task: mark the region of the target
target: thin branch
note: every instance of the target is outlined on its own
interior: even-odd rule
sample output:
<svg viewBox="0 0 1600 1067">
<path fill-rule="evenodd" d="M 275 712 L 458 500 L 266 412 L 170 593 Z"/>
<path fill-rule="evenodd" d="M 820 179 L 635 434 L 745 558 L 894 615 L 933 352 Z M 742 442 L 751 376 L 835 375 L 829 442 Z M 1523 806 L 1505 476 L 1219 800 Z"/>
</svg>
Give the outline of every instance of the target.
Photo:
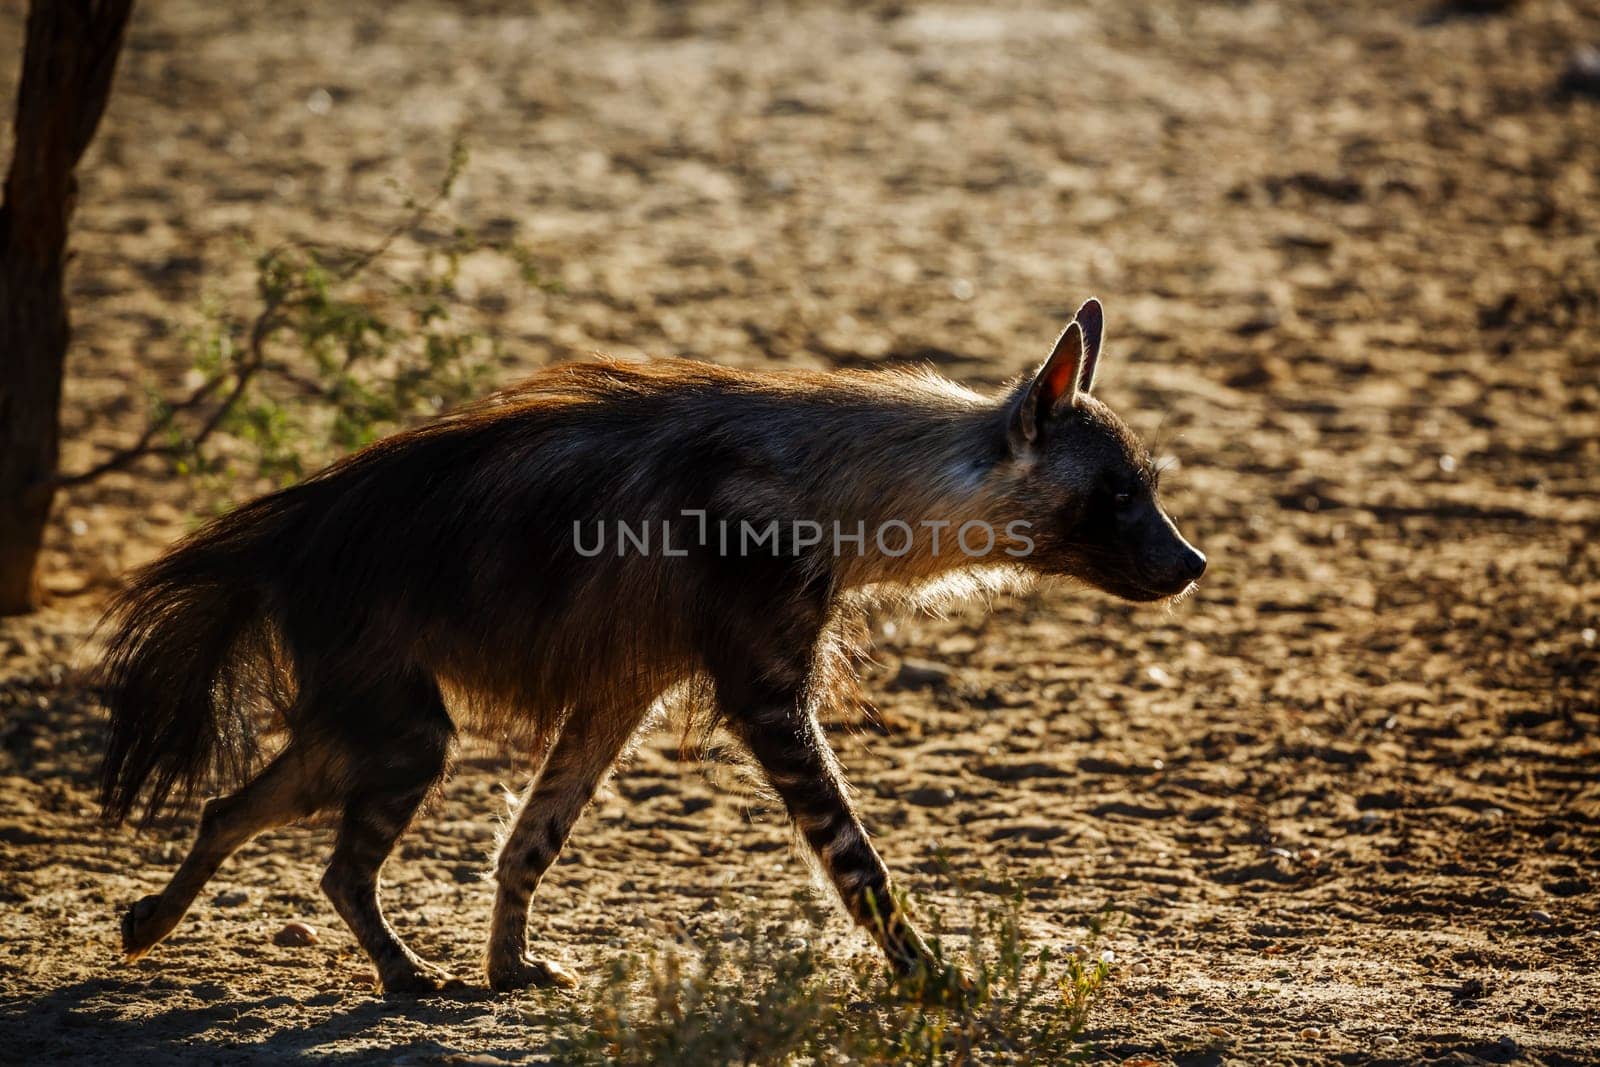
<svg viewBox="0 0 1600 1067">
<path fill-rule="evenodd" d="M 53 489 L 69 488 L 88 483 L 108 473 L 123 469 L 140 459 L 150 457 L 176 457 L 195 451 L 217 430 L 242 397 L 250 382 L 266 364 L 264 348 L 266 339 L 282 323 L 273 321 L 280 305 L 274 303 L 265 308 L 253 325 L 247 350 L 249 358 L 240 362 L 232 372 L 216 374 L 199 385 L 183 400 L 171 406 L 163 417 L 151 423 L 133 444 L 115 451 L 103 461 L 75 474 L 56 476 L 49 485 Z M 154 443 L 156 437 L 175 424 L 179 415 L 198 408 L 222 386 L 231 374 L 236 377 L 233 386 L 192 438 L 180 445 Z"/>
<path fill-rule="evenodd" d="M 296 385 L 326 397 L 329 393 L 281 364 L 268 362 L 265 351 L 266 340 L 285 323 L 279 311 L 303 297 L 303 282 L 301 286 L 271 295 L 252 325 L 245 358 L 229 370 L 211 376 L 149 425 L 133 443 L 113 452 L 102 461 L 74 474 L 58 474 L 35 485 L 34 492 L 51 492 L 83 485 L 149 457 L 175 458 L 196 452 L 222 425 L 241 400 L 252 381 L 263 371 L 275 373 Z M 330 249 L 353 257 L 329 274 L 333 283 L 348 283 L 374 266 L 400 238 L 419 229 L 447 199 L 465 161 L 464 151 L 459 142 L 454 146 L 447 175 L 432 195 L 422 202 L 414 202 L 406 217 L 388 229 L 376 243 L 363 250 L 296 239 L 283 242 L 268 251 L 261 262 L 277 262 L 291 249 L 319 261 Z M 232 376 L 232 385 L 193 435 L 181 443 L 157 444 L 156 439 L 175 425 L 180 417 L 205 405 Z M 347 352 L 346 371 L 355 353 Z"/>
</svg>

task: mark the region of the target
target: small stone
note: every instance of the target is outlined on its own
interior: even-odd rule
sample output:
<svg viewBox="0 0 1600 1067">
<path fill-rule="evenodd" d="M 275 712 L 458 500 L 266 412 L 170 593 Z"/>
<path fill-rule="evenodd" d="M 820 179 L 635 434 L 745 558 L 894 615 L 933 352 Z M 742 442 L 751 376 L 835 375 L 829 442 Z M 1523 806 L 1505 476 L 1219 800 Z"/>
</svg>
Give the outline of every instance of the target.
<svg viewBox="0 0 1600 1067">
<path fill-rule="evenodd" d="M 1256 312 L 1243 319 L 1233 326 L 1233 331 L 1237 336 L 1249 337 L 1268 332 L 1276 328 L 1280 323 L 1280 316 L 1275 309 L 1267 308 Z"/>
<path fill-rule="evenodd" d="M 1398 1045 L 1399 1039 L 1391 1035 L 1378 1035 L 1374 1040 L 1375 1044 L 1386 1047 Z"/>
<path fill-rule="evenodd" d="M 1497 1044 L 1502 1051 L 1511 1055 L 1515 1055 L 1520 1051 L 1520 1047 L 1517 1041 L 1509 1035 L 1502 1035 L 1498 1040 Z"/>
<path fill-rule="evenodd" d="M 910 803 L 924 807 L 943 807 L 952 804 L 956 798 L 954 790 L 948 787 L 940 787 L 926 786 L 918 788 L 907 794 L 906 798 Z"/>
<path fill-rule="evenodd" d="M 1579 49 L 1572 54 L 1560 79 L 1559 88 L 1563 93 L 1600 96 L 1600 47 L 1586 46 Z"/>
<path fill-rule="evenodd" d="M 273 944 L 284 947 L 302 947 L 316 944 L 319 938 L 315 929 L 307 924 L 297 921 L 291 921 L 283 926 L 273 937 Z"/>
<path fill-rule="evenodd" d="M 88 582 L 83 575 L 71 572 L 44 573 L 40 578 L 40 583 L 47 592 L 59 596 L 74 596 L 84 592 L 88 586 Z M 48 703 L 44 698 L 40 698 L 40 706 L 45 707 Z"/>
<path fill-rule="evenodd" d="M 1300 1032 L 1300 1038 L 1307 1040 L 1319 1040 L 1323 1037 L 1323 1033 L 1321 1029 L 1317 1027 L 1305 1027 Z"/>
<path fill-rule="evenodd" d="M 1158 666 L 1151 666 L 1145 672 L 1148 679 L 1157 686 L 1166 687 L 1171 685 L 1173 681 L 1172 676 L 1164 669 Z"/>
<path fill-rule="evenodd" d="M 949 666 L 935 662 L 915 659 L 907 659 L 902 661 L 899 671 L 891 683 L 894 688 L 922 688 L 948 685 L 954 672 Z"/>
<path fill-rule="evenodd" d="M 1298 855 L 1300 862 L 1307 864 L 1313 864 L 1319 861 L 1321 857 L 1320 851 L 1314 847 L 1307 847 L 1299 850 Z"/>
<path fill-rule="evenodd" d="M 249 900 L 249 893 L 242 889 L 220 891 L 213 899 L 213 905 L 217 907 L 236 907 L 246 904 Z"/>
<path fill-rule="evenodd" d="M 1546 925 L 1554 923 L 1554 918 L 1549 912 L 1538 909 L 1534 909 L 1529 914 L 1529 918 L 1537 923 Z"/>
<path fill-rule="evenodd" d="M 1147 975 L 1150 969 L 1148 964 L 1142 961 L 1132 963 L 1129 969 L 1130 973 L 1134 976 L 1138 977 Z"/>
</svg>

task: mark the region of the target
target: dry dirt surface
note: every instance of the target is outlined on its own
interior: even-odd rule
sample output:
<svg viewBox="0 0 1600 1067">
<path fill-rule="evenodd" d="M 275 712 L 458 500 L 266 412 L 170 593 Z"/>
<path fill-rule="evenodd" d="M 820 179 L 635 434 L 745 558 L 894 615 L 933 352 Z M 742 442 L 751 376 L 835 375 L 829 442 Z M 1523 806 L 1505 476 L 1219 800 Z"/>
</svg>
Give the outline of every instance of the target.
<svg viewBox="0 0 1600 1067">
<path fill-rule="evenodd" d="M 560 285 L 510 296 L 502 278 L 468 279 L 461 294 L 507 341 L 504 377 L 592 351 L 681 354 L 750 366 L 866 366 L 918 360 L 967 383 L 994 384 L 1036 362 L 1075 303 L 1093 292 L 1107 303 L 1111 343 L 1098 390 L 1173 459 L 1165 498 L 1212 565 L 1197 595 L 1168 610 L 1134 609 L 1087 590 L 1051 590 L 940 618 L 882 619 L 866 685 L 888 728 L 838 732 L 842 755 L 888 863 L 925 908 L 950 902 L 953 876 L 989 893 L 1007 876 L 1029 880 L 1028 936 L 1065 948 L 1101 917 L 1118 963 L 1090 1024 L 1094 1056 L 1118 1063 L 1600 1063 L 1600 708 L 1600 98 L 1557 89 L 1573 50 L 1600 39 L 1600 11 L 1580 1 L 1479 4 L 1472 14 L 1415 3 L 1097 1 L 1069 7 L 695 4 L 541 11 L 513 3 L 226 4 L 165 0 L 138 9 L 111 108 L 81 173 L 65 466 L 78 469 L 141 428 L 146 390 L 181 387 L 199 306 L 249 286 L 241 239 L 370 238 L 395 209 L 395 187 L 436 181 L 455 132 L 468 130 L 473 160 L 451 206 L 459 219 L 531 246 Z M 544 1060 L 549 993 L 394 1004 L 374 997 L 365 965 L 317 887 L 327 828 L 275 832 L 234 857 L 169 942 L 134 966 L 116 952 L 119 909 L 160 886 L 186 845 L 192 817 L 145 835 L 97 825 L 92 797 L 101 713 L 82 669 L 93 660 L 92 623 L 119 575 L 180 535 L 201 501 L 155 468 L 107 478 L 63 498 L 44 564 L 51 607 L 0 626 L 0 1060 L 214 1063 L 328 1055 L 354 1062 Z M 535 946 L 593 975 L 619 954 L 706 927 L 729 896 L 786 922 L 811 878 L 778 815 L 691 759 L 666 734 L 649 739 L 588 814 L 536 902 Z M 487 854 L 526 757 L 478 743 L 386 872 L 390 913 L 422 954 L 472 976 L 491 903 Z M 23 5 L 0 4 L 0 89 L 14 86 Z M 849 955 L 869 948 L 837 915 L 808 933 Z M 311 947 L 272 943 L 290 919 L 323 932 Z"/>
</svg>

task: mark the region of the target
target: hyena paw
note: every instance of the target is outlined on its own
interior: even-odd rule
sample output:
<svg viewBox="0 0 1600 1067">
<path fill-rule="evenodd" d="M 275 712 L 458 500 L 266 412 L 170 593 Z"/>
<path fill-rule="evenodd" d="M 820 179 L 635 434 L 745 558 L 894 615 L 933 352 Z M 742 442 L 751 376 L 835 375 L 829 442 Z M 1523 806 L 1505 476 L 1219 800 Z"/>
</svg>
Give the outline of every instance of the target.
<svg viewBox="0 0 1600 1067">
<path fill-rule="evenodd" d="M 978 987 L 961 968 L 930 954 L 896 966 L 894 970 L 898 987 L 912 997 L 925 1003 L 953 1005 L 973 1002 L 978 996 Z"/>
<path fill-rule="evenodd" d="M 465 984 L 442 969 L 419 960 L 414 960 L 390 968 L 379 973 L 378 982 L 381 993 L 386 996 L 425 996 L 464 988 Z"/>
<path fill-rule="evenodd" d="M 121 931 L 122 949 L 127 962 L 134 962 L 143 956 L 169 933 L 176 924 L 176 918 L 162 915 L 160 907 L 162 897 L 158 894 L 143 897 L 127 909 L 121 920 Z"/>
<path fill-rule="evenodd" d="M 491 988 L 497 992 L 504 992 L 529 988 L 573 988 L 579 983 L 576 974 L 567 968 L 555 962 L 522 957 L 503 963 L 491 964 L 487 971 Z"/>
</svg>

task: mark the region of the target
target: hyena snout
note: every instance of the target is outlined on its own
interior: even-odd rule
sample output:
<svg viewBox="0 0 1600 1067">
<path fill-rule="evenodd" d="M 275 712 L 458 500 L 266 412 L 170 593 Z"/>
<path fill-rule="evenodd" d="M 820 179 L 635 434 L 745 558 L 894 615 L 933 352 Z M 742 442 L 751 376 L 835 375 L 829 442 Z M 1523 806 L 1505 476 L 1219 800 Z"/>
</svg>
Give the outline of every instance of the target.
<svg viewBox="0 0 1600 1067">
<path fill-rule="evenodd" d="M 1132 553 L 1130 576 L 1146 595 L 1140 599 L 1156 599 L 1177 595 L 1185 591 L 1204 574 L 1208 559 L 1180 533 L 1170 517 L 1158 506 L 1147 508 L 1136 525 L 1137 533 L 1129 540 Z"/>
<path fill-rule="evenodd" d="M 1204 574 L 1207 564 L 1207 557 L 1187 541 L 1182 541 L 1182 550 L 1173 568 L 1175 580 L 1185 585 L 1197 581 Z"/>
<path fill-rule="evenodd" d="M 1168 522 L 1168 536 L 1162 538 L 1144 554 L 1142 571 L 1152 591 L 1167 595 L 1174 595 L 1184 591 L 1204 574 L 1208 558 L 1173 528 Z"/>
</svg>

